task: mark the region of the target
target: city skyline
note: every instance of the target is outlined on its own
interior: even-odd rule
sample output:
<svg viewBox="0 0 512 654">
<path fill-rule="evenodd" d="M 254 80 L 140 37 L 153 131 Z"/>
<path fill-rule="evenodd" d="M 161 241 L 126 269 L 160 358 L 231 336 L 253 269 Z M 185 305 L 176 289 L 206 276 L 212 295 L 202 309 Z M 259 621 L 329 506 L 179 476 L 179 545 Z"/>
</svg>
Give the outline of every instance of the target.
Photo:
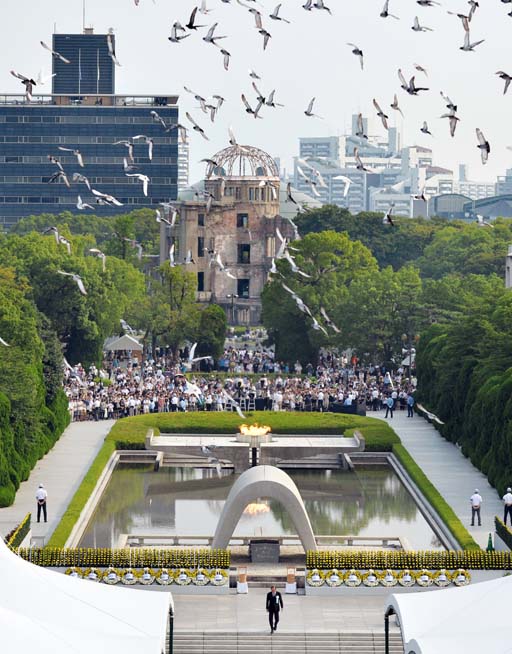
<svg viewBox="0 0 512 654">
<path fill-rule="evenodd" d="M 116 68 L 117 93 L 179 93 L 181 118 L 188 110 L 206 131 L 209 143 L 194 133 L 190 141 L 191 182 L 203 176 L 203 167 L 196 162 L 228 145 L 227 126 L 232 126 L 239 141 L 255 145 L 281 158 L 283 167 L 290 171 L 299 136 L 328 136 L 349 133 L 352 114 L 360 112 L 369 117 L 369 133 L 385 137 L 384 130 L 371 105 L 374 96 L 390 116 L 390 125 L 400 128 L 403 144 L 432 147 L 436 163 L 455 170 L 461 162 L 469 166 L 472 178 L 494 182 L 512 163 L 504 132 L 510 99 L 495 72 L 506 67 L 506 40 L 508 24 L 503 6 L 480 7 L 472 20 L 472 39 L 487 39 L 474 53 L 459 52 L 464 37 L 460 19 L 446 14 L 446 10 L 466 11 L 465 3 L 450 2 L 449 6 L 424 8 L 399 0 L 392 3 L 392 9 L 402 20 L 380 19 L 381 2 L 372 3 L 372 7 L 333 7 L 333 17 L 324 12 L 304 12 L 300 2 L 284 2 L 280 14 L 293 22 L 289 25 L 269 20 L 274 3 L 257 6 L 272 37 L 265 53 L 252 17 L 243 6 L 210 1 L 208 16 L 198 15 L 199 25 L 219 24 L 218 33 L 229 37 L 219 43 L 231 52 L 230 71 L 224 71 L 221 52 L 202 42 L 203 29 L 178 45 L 168 41 L 173 21 L 185 23 L 196 3 L 186 0 L 176 10 L 144 0 L 136 7 L 131 0 L 106 7 L 97 0 L 87 0 L 85 24 L 101 34 L 114 27 L 117 56 L 122 66 Z M 6 0 L 6 9 L 17 24 L 24 24 L 23 49 L 3 24 L 5 51 L 1 91 L 7 93 L 22 92 L 19 82 L 9 75 L 10 68 L 34 77 L 40 69 L 51 70 L 50 55 L 41 48 L 39 40 L 50 42 L 52 31 L 82 33 L 82 0 L 68 3 L 52 0 L 41 7 L 25 1 Z M 265 94 L 276 88 L 276 101 L 287 105 L 284 109 L 265 108 L 262 121 L 245 114 L 239 97 L 242 92 L 255 101 L 248 69 L 253 67 L 263 79 L 258 84 Z M 218 92 L 227 99 L 213 126 L 190 94 L 183 90 L 184 84 L 205 97 Z M 420 97 L 409 97 L 401 90 L 396 70 L 401 67 L 407 79 L 415 72 L 412 64 L 419 63 L 429 70 L 428 78 L 417 71 L 417 81 L 432 89 Z M 447 93 L 459 107 L 460 122 L 454 139 L 450 138 L 447 121 L 439 118 L 446 108 L 439 91 Z M 479 127 L 492 145 L 488 164 L 482 167 L 474 128 Z M 361 72 L 357 58 L 352 55 L 346 41 L 357 43 L 365 52 L 365 70 Z M 434 29 L 434 33 L 417 34 L 410 29 L 416 14 L 422 23 Z M 303 113 L 312 97 L 316 97 L 315 111 L 326 119 L 307 118 Z M 395 92 L 406 118 L 388 109 Z M 434 138 L 419 132 L 424 119 L 428 122 Z M 472 81 L 476 71 L 480 75 L 478 88 Z M 35 91 L 50 93 L 49 83 Z M 23 20 L 29 9 L 33 20 Z M 297 41 L 308 46 L 291 48 Z M 384 47 L 386 64 L 381 64 Z"/>
</svg>

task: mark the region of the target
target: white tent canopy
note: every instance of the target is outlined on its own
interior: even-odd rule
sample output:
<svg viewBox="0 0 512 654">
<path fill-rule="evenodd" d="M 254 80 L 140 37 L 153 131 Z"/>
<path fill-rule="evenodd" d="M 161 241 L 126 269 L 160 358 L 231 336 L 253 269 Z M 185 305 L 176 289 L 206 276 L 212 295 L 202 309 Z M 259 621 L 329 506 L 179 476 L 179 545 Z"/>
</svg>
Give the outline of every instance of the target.
<svg viewBox="0 0 512 654">
<path fill-rule="evenodd" d="M 123 351 L 127 350 L 134 351 L 143 351 L 143 346 L 137 339 L 127 334 L 125 334 L 119 337 L 112 337 L 106 340 L 103 347 L 103 351 Z"/>
<path fill-rule="evenodd" d="M 171 592 L 157 592 L 117 588 L 86 580 L 74 578 L 36 566 L 20 558 L 8 549 L 0 538 L 0 627 L 2 651 L 32 651 L 43 654 L 160 654 L 166 651 L 165 646 L 169 612 L 173 609 Z"/>
<path fill-rule="evenodd" d="M 505 654 L 512 653 L 512 642 L 510 636 L 510 605 L 512 597 L 512 577 L 503 577 L 495 580 L 473 584 L 464 587 L 423 592 L 393 594 L 388 599 L 386 613 L 391 608 L 397 614 L 401 627 L 406 654 L 480 654 L 487 652 L 494 654 Z"/>
</svg>

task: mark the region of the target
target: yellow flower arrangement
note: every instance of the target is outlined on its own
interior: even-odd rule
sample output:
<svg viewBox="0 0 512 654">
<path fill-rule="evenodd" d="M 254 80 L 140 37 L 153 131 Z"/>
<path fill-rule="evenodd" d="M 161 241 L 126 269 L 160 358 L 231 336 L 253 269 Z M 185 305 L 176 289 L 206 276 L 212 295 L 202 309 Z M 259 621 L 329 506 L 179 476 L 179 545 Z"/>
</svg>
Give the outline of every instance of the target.
<svg viewBox="0 0 512 654">
<path fill-rule="evenodd" d="M 382 586 L 389 587 L 393 587 L 397 585 L 398 581 L 396 574 L 394 574 L 392 570 L 388 569 L 379 576 L 380 582 Z"/>
<path fill-rule="evenodd" d="M 325 573 L 316 568 L 312 570 L 307 574 L 307 582 L 309 586 L 315 587 L 319 587 L 323 585 L 325 580 Z"/>
<path fill-rule="evenodd" d="M 371 567 L 367 572 L 362 575 L 362 581 L 365 586 L 371 587 L 375 587 L 379 585 L 379 576 L 377 572 L 376 573 Z"/>
<path fill-rule="evenodd" d="M 361 585 L 362 578 L 360 574 L 353 568 L 346 571 L 344 577 L 344 582 L 346 586 L 351 587 L 356 587 Z"/>
<path fill-rule="evenodd" d="M 331 587 L 340 587 L 343 583 L 343 573 L 341 573 L 336 569 L 332 569 L 324 574 L 324 579 L 326 584 Z"/>
</svg>

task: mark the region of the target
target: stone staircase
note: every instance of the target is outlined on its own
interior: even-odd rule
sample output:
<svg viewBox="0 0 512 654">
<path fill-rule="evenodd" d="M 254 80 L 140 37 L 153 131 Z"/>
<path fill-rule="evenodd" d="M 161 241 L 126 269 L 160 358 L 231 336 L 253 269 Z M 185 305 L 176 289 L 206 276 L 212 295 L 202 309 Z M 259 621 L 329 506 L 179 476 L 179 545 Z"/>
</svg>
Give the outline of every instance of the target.
<svg viewBox="0 0 512 654">
<path fill-rule="evenodd" d="M 174 633 L 174 643 L 173 654 L 269 654 L 273 653 L 282 654 L 385 654 L 385 641 L 383 632 L 346 633 L 336 632 L 331 633 L 277 632 L 271 636 L 268 632 L 179 632 Z M 401 636 L 398 631 L 393 631 L 390 636 L 390 654 L 404 654 Z"/>
</svg>

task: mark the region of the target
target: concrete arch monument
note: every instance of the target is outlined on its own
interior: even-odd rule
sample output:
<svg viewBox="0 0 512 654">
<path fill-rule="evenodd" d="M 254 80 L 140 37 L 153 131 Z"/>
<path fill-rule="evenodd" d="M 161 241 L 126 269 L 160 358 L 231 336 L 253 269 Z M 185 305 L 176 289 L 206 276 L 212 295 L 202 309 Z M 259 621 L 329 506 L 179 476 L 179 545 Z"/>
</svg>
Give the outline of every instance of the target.
<svg viewBox="0 0 512 654">
<path fill-rule="evenodd" d="M 212 544 L 212 548 L 226 548 L 240 518 L 247 505 L 262 497 L 274 499 L 282 504 L 287 511 L 297 531 L 298 535 L 305 550 L 317 551 L 317 546 L 312 527 L 301 496 L 296 485 L 289 475 L 276 467 L 263 465 L 254 467 L 243 473 L 231 488 L 218 523 Z"/>
</svg>

